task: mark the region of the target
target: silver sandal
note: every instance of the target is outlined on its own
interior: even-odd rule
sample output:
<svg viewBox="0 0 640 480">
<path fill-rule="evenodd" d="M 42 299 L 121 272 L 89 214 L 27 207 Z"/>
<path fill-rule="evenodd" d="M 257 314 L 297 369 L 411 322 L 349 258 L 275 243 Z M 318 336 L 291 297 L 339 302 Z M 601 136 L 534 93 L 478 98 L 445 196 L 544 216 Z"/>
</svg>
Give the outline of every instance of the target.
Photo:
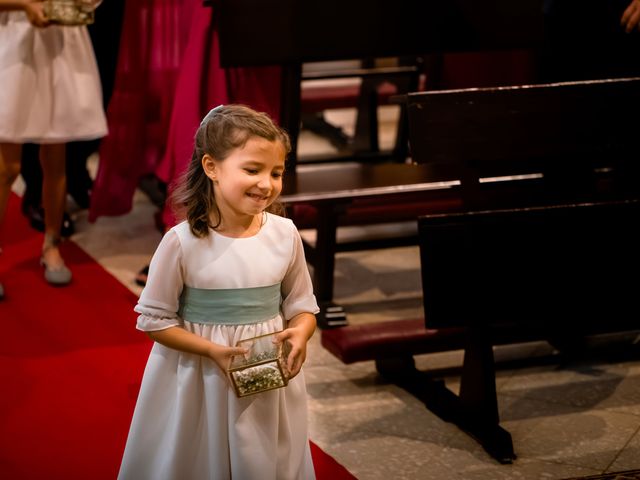
<svg viewBox="0 0 640 480">
<path fill-rule="evenodd" d="M 69 284 L 72 278 L 72 274 L 68 267 L 63 263 L 61 266 L 54 268 L 48 266 L 44 259 L 44 253 L 51 248 L 56 247 L 61 243 L 60 237 L 54 237 L 56 236 L 46 234 L 42 250 L 42 255 L 40 259 L 40 263 L 44 268 L 44 276 L 46 281 L 50 284 L 56 286 L 61 286 Z"/>
</svg>

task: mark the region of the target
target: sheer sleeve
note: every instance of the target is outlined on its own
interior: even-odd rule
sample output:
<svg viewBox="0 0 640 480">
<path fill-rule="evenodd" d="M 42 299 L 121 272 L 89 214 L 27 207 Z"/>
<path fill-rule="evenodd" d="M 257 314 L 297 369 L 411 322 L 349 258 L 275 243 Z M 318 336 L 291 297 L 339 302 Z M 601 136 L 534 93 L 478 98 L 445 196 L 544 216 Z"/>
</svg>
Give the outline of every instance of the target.
<svg viewBox="0 0 640 480">
<path fill-rule="evenodd" d="M 151 261 L 146 285 L 134 310 L 140 314 L 137 321 L 137 329 L 144 331 L 152 331 L 163 330 L 173 326 L 182 326 L 184 322 L 178 317 L 179 300 L 183 287 L 182 252 L 178 235 L 171 229 L 162 239 Z"/>
<path fill-rule="evenodd" d="M 295 227 L 293 227 L 293 255 L 288 269 L 282 282 L 282 312 L 286 321 L 301 313 L 307 312 L 317 314 L 319 310 L 313 290 L 312 282 L 309 273 L 305 257 L 301 238 L 299 233 Z"/>
</svg>

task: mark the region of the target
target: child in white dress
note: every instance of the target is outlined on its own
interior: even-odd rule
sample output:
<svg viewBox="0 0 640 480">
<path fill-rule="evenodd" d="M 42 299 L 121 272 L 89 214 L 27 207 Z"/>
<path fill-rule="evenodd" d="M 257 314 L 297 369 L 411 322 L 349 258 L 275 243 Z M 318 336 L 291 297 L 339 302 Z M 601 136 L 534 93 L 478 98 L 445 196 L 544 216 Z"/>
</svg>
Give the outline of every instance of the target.
<svg viewBox="0 0 640 480">
<path fill-rule="evenodd" d="M 306 356 L 307 342 L 315 330 L 317 308 L 299 234 L 291 221 L 268 212 L 281 192 L 286 156 L 291 147 L 287 136 L 267 115 L 239 105 L 218 106 L 207 114 L 196 133 L 195 147 L 189 168 L 174 194 L 174 203 L 184 210 L 187 220 L 173 227 L 164 236 L 151 261 L 148 280 L 135 309 L 139 314 L 137 327 L 155 340 L 144 374 L 120 470 L 119 479 L 152 480 L 171 479 L 306 480 L 315 478 L 307 434 L 307 405 L 305 381 L 300 370 Z M 231 356 L 247 352 L 236 346 L 237 341 L 282 330 L 276 337 L 278 342 L 287 342 L 291 349 L 286 361 L 291 377 L 286 387 L 237 398 L 226 372 Z"/>
<path fill-rule="evenodd" d="M 70 141 L 96 139 L 107 134 L 107 126 L 103 106 L 100 80 L 94 53 L 86 26 L 70 26 L 50 25 L 43 12 L 43 3 L 30 0 L 0 0 L 0 224 L 4 216 L 11 186 L 19 174 L 22 143 L 40 143 L 40 159 L 43 171 L 43 187 L 42 196 L 45 213 L 45 234 L 41 259 L 46 280 L 53 285 L 65 285 L 71 281 L 71 273 L 64 263 L 58 247 L 66 197 L 65 144 Z M 4 292 L 0 284 L 0 298 Z"/>
</svg>

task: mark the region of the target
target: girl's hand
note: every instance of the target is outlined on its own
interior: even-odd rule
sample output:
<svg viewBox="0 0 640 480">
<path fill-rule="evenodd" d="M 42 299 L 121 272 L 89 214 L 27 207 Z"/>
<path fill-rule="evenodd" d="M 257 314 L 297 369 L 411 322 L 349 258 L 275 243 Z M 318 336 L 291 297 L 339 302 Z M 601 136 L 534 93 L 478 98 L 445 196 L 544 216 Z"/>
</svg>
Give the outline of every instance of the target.
<svg viewBox="0 0 640 480">
<path fill-rule="evenodd" d="M 231 356 L 248 354 L 248 349 L 243 347 L 228 347 L 212 343 L 207 353 L 208 357 L 214 361 L 222 371 L 226 373 L 230 364 Z"/>
<path fill-rule="evenodd" d="M 286 360 L 287 368 L 289 372 L 289 378 L 293 378 L 299 373 L 306 358 L 308 335 L 306 331 L 303 327 L 292 327 L 284 330 L 274 337 L 274 343 L 282 343 L 286 341 L 290 347 L 290 350 Z"/>
<path fill-rule="evenodd" d="M 47 27 L 50 24 L 44 13 L 43 6 L 43 2 L 36 1 L 32 2 L 28 1 L 24 6 L 24 10 L 30 23 L 35 26 L 41 28 Z"/>
</svg>

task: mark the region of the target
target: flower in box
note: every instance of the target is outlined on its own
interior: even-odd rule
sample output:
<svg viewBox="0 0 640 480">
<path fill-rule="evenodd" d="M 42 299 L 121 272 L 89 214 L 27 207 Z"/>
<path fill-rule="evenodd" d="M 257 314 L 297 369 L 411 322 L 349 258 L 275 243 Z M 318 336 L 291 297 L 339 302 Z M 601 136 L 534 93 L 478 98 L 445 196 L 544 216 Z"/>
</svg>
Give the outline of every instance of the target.
<svg viewBox="0 0 640 480">
<path fill-rule="evenodd" d="M 232 357 L 228 371 L 236 396 L 241 397 L 286 386 L 288 382 L 289 373 L 286 367 L 286 353 L 283 343 L 274 343 L 273 340 L 278 331 L 270 334 L 263 335 L 239 341 L 236 346 L 247 348 L 247 353 Z"/>
</svg>

